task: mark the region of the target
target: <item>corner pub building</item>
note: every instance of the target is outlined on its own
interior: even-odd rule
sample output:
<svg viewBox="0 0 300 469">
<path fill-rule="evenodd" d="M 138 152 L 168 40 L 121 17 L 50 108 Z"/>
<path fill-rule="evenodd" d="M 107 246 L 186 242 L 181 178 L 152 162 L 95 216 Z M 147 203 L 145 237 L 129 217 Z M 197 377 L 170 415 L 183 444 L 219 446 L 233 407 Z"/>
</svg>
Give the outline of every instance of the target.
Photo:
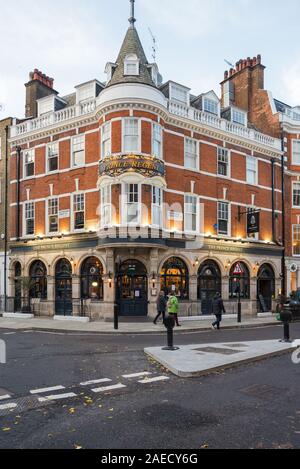
<svg viewBox="0 0 300 469">
<path fill-rule="evenodd" d="M 156 63 L 148 63 L 135 26 L 133 0 L 130 24 L 116 61 L 106 64 L 107 80 L 105 84 L 96 79 L 76 86 L 73 94 L 60 97 L 50 78 L 35 69 L 26 85 L 26 119 L 10 128 L 10 243 L 9 294 L 20 306 L 25 287 L 18 282 L 19 277 L 31 278 L 30 293 L 36 314 L 43 316 L 63 315 L 78 316 L 83 302 L 92 320 L 112 318 L 116 302 L 121 316 L 155 316 L 158 291 L 174 291 L 180 299 L 181 314 L 211 314 L 211 299 L 219 291 L 228 302 L 227 312 L 233 312 L 237 295 L 236 264 L 241 269 L 240 288 L 244 314 L 254 315 L 263 310 L 271 310 L 273 302 L 281 287 L 282 228 L 281 169 L 281 140 L 258 132 L 245 111 L 231 104 L 238 87 L 232 89 L 229 78 L 223 82 L 221 101 L 213 90 L 193 96 L 188 87 L 173 81 L 163 82 Z M 239 73 L 255 93 L 265 72 L 259 56 L 243 62 Z M 253 223 L 257 225 L 252 234 L 248 226 L 249 213 Z"/>
</svg>

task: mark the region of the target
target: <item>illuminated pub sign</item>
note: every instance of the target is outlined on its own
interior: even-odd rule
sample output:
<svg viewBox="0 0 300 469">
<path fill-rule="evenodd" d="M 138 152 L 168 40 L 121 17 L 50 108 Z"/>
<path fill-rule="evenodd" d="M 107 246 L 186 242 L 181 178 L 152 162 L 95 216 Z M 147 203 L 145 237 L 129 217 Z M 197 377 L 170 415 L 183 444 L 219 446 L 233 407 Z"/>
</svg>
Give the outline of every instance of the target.
<svg viewBox="0 0 300 469">
<path fill-rule="evenodd" d="M 247 231 L 248 235 L 251 234 L 255 234 L 260 232 L 260 212 L 258 211 L 249 211 L 247 215 Z"/>
<path fill-rule="evenodd" d="M 165 177 L 165 169 L 164 162 L 156 158 L 152 157 L 148 157 L 133 155 L 119 155 L 106 158 L 100 162 L 99 166 L 99 170 L 100 176 L 106 175 L 113 177 L 120 175 L 127 172 L 132 172 L 139 173 L 147 177 L 153 177 L 158 176 Z"/>
</svg>

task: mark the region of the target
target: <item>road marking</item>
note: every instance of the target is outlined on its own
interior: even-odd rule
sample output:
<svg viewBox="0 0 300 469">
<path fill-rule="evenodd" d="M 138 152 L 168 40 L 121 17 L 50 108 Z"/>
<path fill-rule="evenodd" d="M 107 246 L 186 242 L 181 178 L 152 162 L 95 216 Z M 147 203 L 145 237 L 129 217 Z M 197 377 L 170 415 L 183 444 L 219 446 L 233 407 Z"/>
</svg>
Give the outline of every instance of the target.
<svg viewBox="0 0 300 469">
<path fill-rule="evenodd" d="M 39 398 L 38 401 L 41 402 L 45 402 L 59 400 L 71 398 L 76 397 L 78 396 L 74 393 L 66 393 L 68 394 L 54 395 L 48 396 Z"/>
<path fill-rule="evenodd" d="M 11 404 L 0 405 L 0 410 L 6 410 L 13 409 L 17 407 L 17 404 L 15 403 L 9 403 Z"/>
<path fill-rule="evenodd" d="M 17 333 L 15 332 L 12 332 L 8 333 L 3 333 L 3 335 L 14 335 Z"/>
<path fill-rule="evenodd" d="M 1 395 L 0 397 L 0 401 L 3 400 L 9 399 L 12 397 L 9 395 Z"/>
<path fill-rule="evenodd" d="M 126 386 L 120 383 L 119 384 L 111 386 L 104 387 L 93 389 L 91 390 L 95 393 L 105 392 L 114 390 L 124 388 L 126 388 Z"/>
<path fill-rule="evenodd" d="M 88 386 L 93 384 L 97 384 L 110 382 L 113 380 L 105 378 L 103 379 L 93 380 L 85 382 L 80 383 L 80 386 Z"/>
<path fill-rule="evenodd" d="M 151 375 L 153 373 L 147 372 L 141 372 L 143 373 L 138 373 L 126 375 L 124 375 L 121 377 L 128 379 L 132 378 L 136 378 L 140 377 L 147 376 Z"/>
<path fill-rule="evenodd" d="M 147 378 L 144 380 L 138 381 L 139 383 L 144 384 L 148 384 L 156 382 L 168 380 L 170 379 L 169 377 L 161 376 L 160 377 L 152 378 Z"/>
<path fill-rule="evenodd" d="M 33 394 L 41 394 L 49 392 L 61 390 L 65 389 L 65 387 L 63 386 L 57 386 L 55 387 L 45 388 L 33 390 L 30 390 L 30 393 Z"/>
</svg>

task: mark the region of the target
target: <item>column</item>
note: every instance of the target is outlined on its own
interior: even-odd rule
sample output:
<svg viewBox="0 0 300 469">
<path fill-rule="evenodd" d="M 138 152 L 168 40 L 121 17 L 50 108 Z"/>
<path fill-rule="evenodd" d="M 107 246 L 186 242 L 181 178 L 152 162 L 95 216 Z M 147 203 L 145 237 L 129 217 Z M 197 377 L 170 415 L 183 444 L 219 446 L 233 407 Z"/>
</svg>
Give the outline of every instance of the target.
<svg viewBox="0 0 300 469">
<path fill-rule="evenodd" d="M 160 285 L 160 273 L 158 270 L 159 267 L 158 262 L 158 249 L 154 248 L 150 252 L 149 266 L 148 289 L 148 299 L 149 303 L 148 312 L 148 316 L 151 318 L 155 318 L 157 313 L 157 309 L 156 305 L 157 297 L 160 291 L 161 286 Z M 153 277 L 155 273 L 155 280 Z M 155 290 L 157 294 L 154 295 Z"/>
</svg>

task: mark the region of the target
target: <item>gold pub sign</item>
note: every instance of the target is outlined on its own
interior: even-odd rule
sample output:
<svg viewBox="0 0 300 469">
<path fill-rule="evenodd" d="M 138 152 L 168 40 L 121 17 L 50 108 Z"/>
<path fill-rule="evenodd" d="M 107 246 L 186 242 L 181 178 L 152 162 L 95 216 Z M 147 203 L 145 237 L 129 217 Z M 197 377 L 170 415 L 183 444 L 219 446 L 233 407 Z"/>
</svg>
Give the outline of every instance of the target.
<svg viewBox="0 0 300 469">
<path fill-rule="evenodd" d="M 153 177 L 158 176 L 165 177 L 165 169 L 164 162 L 154 157 L 148 157 L 136 155 L 119 155 L 105 158 L 99 165 L 99 172 L 101 177 L 105 175 L 113 177 L 129 172 L 133 172 L 141 174 L 147 177 Z"/>
</svg>

